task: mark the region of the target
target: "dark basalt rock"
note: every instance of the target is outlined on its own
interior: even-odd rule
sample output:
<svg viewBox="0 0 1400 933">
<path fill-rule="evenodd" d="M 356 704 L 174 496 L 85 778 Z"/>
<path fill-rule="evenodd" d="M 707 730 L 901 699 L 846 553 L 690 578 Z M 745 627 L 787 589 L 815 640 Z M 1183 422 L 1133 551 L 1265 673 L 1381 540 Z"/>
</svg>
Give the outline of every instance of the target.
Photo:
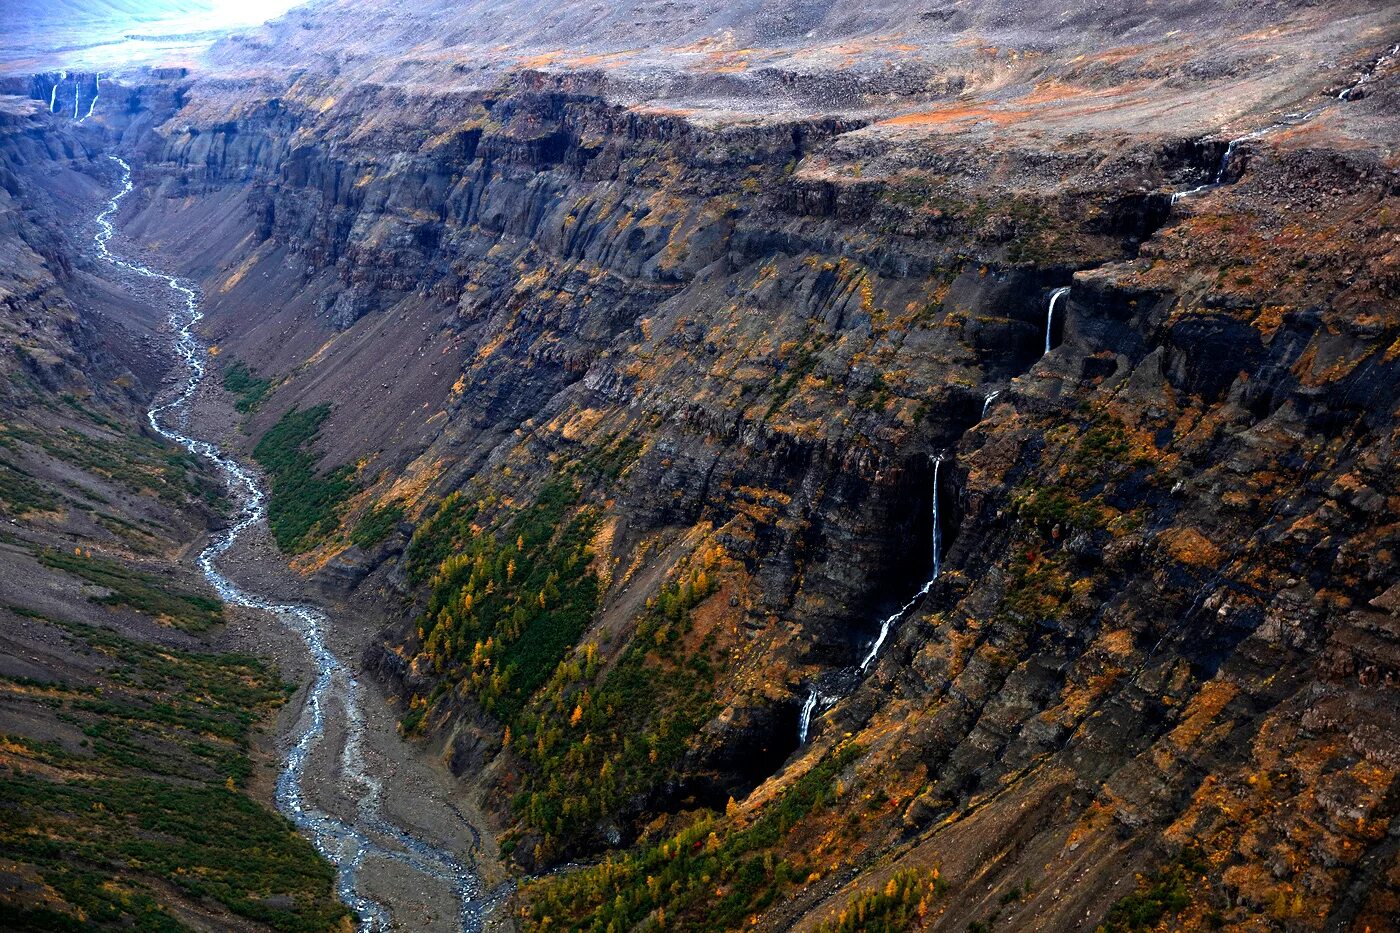
<svg viewBox="0 0 1400 933">
<path fill-rule="evenodd" d="M 726 588 L 694 612 L 716 641 L 715 716 L 657 782 L 552 851 L 509 803 L 520 762 L 450 666 L 433 670 L 413 625 L 422 601 L 397 554 L 347 552 L 318 572 L 338 591 L 390 590 L 389 625 L 364 656 L 366 668 L 405 697 L 445 696 L 427 726 L 460 773 L 502 821 L 517 820 L 519 866 L 529 868 L 634 842 L 653 821 L 781 785 L 850 734 L 873 749 L 848 778 L 872 798 L 893 788 L 902 796 L 859 826 L 860 844 L 881 855 L 916 840 L 971 876 L 1003 856 L 1014 874 L 1053 865 L 1059 887 L 1082 872 L 1096 910 L 1124 895 L 1125 864 L 1187 831 L 1217 847 L 1220 864 L 1257 866 L 1243 831 L 1213 804 L 1210 787 L 1249 787 L 1253 772 L 1322 773 L 1271 755 L 1274 731 L 1328 730 L 1328 769 L 1388 758 L 1385 740 L 1355 727 L 1360 709 L 1389 723 L 1392 679 L 1393 472 L 1386 469 L 1397 366 L 1381 249 L 1361 233 L 1304 278 L 1279 233 L 1325 188 L 1350 209 L 1394 196 L 1394 180 L 1359 154 L 1257 151 L 1235 160 L 1211 210 L 1250 218 L 1222 232 L 1164 194 L 1166 183 L 1197 183 L 1219 163 L 1224 142 L 1174 139 L 1130 143 L 1120 154 L 1008 147 L 976 157 L 959 144 L 890 152 L 851 120 L 802 119 L 717 128 L 609 102 L 597 75 L 526 73 L 487 91 L 419 100 L 391 87 L 357 86 L 322 113 L 289 96 L 143 142 L 148 173 L 196 199 L 243 192 L 247 227 L 265 253 L 210 317 L 232 346 L 290 378 L 275 404 L 336 402 L 321 443 L 331 463 L 372 461 L 387 485 L 411 473 L 425 511 L 452 490 L 483 500 L 482 533 L 526 507 L 547 479 L 565 470 L 608 526 L 597 545 L 610 582 L 587 638 L 614 662 L 649 595 L 707 547 L 724 553 Z M 1260 789 L 1269 802 L 1249 817 L 1286 848 L 1292 817 L 1375 854 L 1375 841 L 1331 818 L 1332 799 Z M 881 621 L 929 579 L 934 455 L 945 573 L 891 635 L 866 676 L 853 672 Z M 242 318 L 262 272 L 293 293 L 266 333 Z M 841 697 L 798 749 L 795 726 L 806 688 Z M 612 475 L 592 455 L 624 438 L 637 453 Z M 1330 898 L 1361 871 L 1353 860 L 1313 886 Z M 1048 296 L 1068 285 L 1061 303 L 1045 350 Z M 995 179 L 1055 177 L 1052 185 L 1011 189 Z M 1078 855 L 1060 844 L 1074 832 L 1093 838 Z M 359 133 L 364 113 L 403 112 Z"/>
</svg>

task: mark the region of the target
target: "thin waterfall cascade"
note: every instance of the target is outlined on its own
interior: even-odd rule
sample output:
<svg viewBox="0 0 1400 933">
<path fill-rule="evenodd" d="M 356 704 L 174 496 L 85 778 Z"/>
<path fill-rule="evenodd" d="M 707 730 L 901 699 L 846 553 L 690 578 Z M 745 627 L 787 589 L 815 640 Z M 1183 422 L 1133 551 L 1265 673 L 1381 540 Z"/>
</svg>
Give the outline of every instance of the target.
<svg viewBox="0 0 1400 933">
<path fill-rule="evenodd" d="M 101 73 L 97 71 L 94 81 L 94 91 L 89 106 L 88 111 L 78 120 L 79 124 L 92 115 L 95 105 L 100 94 L 100 83 Z"/>
<path fill-rule="evenodd" d="M 1210 181 L 1187 190 L 1175 192 L 1171 195 L 1170 202 L 1175 204 L 1186 198 L 1208 191 L 1225 183 L 1226 176 L 1239 144 L 1263 133 L 1258 134 L 1251 134 L 1233 139 L 1229 141 L 1223 154 Z"/>
<path fill-rule="evenodd" d="M 80 83 L 75 80 L 75 94 L 73 114 L 73 119 L 77 120 L 79 116 L 80 92 Z"/>
<path fill-rule="evenodd" d="M 1001 394 L 1000 390 L 991 390 L 984 396 L 984 402 L 981 413 L 981 418 L 986 418 L 991 406 L 996 399 Z"/>
<path fill-rule="evenodd" d="M 940 501 L 939 490 L 939 475 L 943 458 L 940 454 L 934 461 L 934 471 L 932 497 L 932 572 L 930 579 L 930 584 L 941 575 L 941 552 L 942 548 L 939 506 Z"/>
<path fill-rule="evenodd" d="M 255 474 L 210 441 L 188 434 L 192 401 L 206 379 L 208 350 L 194 332 L 203 315 L 197 290 L 186 283 L 110 252 L 109 242 L 115 234 L 113 219 L 122 201 L 134 188 L 129 164 L 110 155 L 121 171 L 121 186 L 96 219 L 95 245 L 99 258 L 122 271 L 165 283 L 176 299 L 168 320 L 174 334 L 174 348 L 185 374 L 166 398 L 151 405 L 146 419 L 158 434 L 211 463 L 223 476 L 237 510 L 231 525 L 214 534 L 197 559 L 205 578 L 225 602 L 275 616 L 303 640 L 316 670 L 298 726 L 298 734 L 274 786 L 277 807 L 337 869 L 337 894 L 355 913 L 360 931 L 382 933 L 396 926 L 388 908 L 366 892 L 360 872 L 368 855 L 389 860 L 451 889 L 459 900 L 458 927 L 464 931 L 480 931 L 485 918 L 479 878 L 450 852 L 425 842 L 392 822 L 382 807 L 382 782 L 369 773 L 364 750 L 365 722 L 360 681 L 328 645 L 325 633 L 331 619 L 319 608 L 304 604 L 279 602 L 237 585 L 219 569 L 219 561 L 248 529 L 266 520 L 266 492 Z M 341 794 L 358 802 L 358 816 L 350 821 L 319 809 L 306 797 L 303 784 L 307 763 L 326 735 L 326 727 L 333 705 L 341 708 L 344 739 L 337 782 Z"/>
<path fill-rule="evenodd" d="M 54 82 L 51 89 L 51 93 L 49 105 L 49 112 L 52 113 L 56 111 L 56 96 L 59 85 L 63 79 L 63 75 L 61 74 L 59 79 Z"/>
<path fill-rule="evenodd" d="M 831 702 L 831 698 L 826 697 L 814 686 L 809 689 L 808 694 L 799 715 L 798 739 L 799 745 L 805 744 L 809 735 L 811 722 L 814 715 L 824 708 L 827 703 Z"/>
<path fill-rule="evenodd" d="M 906 617 L 909 612 L 918 605 L 929 592 L 941 573 L 941 531 L 939 521 L 939 498 L 938 489 L 940 468 L 944 458 L 940 454 L 934 461 L 932 520 L 932 566 L 931 575 L 918 592 L 897 611 L 883 620 L 876 637 L 859 665 L 859 672 L 867 671 L 877 656 L 894 625 Z"/>
<path fill-rule="evenodd" d="M 1052 348 L 1052 335 L 1056 309 L 1058 302 L 1070 292 L 1071 286 L 1064 286 L 1056 289 L 1051 293 L 1048 304 L 1045 333 L 1044 353 L 1048 354 Z"/>
<path fill-rule="evenodd" d="M 1224 183 L 1238 145 L 1248 137 L 1241 137 L 1229 141 L 1222 156 L 1212 183 L 1217 186 Z"/>
</svg>

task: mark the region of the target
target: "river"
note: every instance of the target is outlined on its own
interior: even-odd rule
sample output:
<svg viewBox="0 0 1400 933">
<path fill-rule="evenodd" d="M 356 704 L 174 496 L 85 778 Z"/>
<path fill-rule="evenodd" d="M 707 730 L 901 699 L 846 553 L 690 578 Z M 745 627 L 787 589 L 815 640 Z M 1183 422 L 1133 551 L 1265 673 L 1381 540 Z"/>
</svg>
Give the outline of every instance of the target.
<svg viewBox="0 0 1400 933">
<path fill-rule="evenodd" d="M 386 931 L 397 926 L 389 906 L 367 893 L 363 868 L 369 856 L 392 861 L 454 890 L 460 905 L 460 930 L 480 930 L 485 912 L 478 876 L 452 853 L 423 840 L 391 821 L 384 812 L 382 780 L 370 772 L 364 750 L 363 689 L 353 672 L 326 642 L 326 612 L 310 603 L 284 602 L 231 581 L 219 568 L 220 560 L 244 533 L 266 520 L 266 494 L 260 476 L 190 426 L 192 401 L 208 374 L 208 350 L 194 331 L 203 316 L 199 291 L 181 280 L 110 252 L 109 243 L 116 233 L 113 221 L 123 199 L 134 190 L 131 168 L 122 158 L 109 156 L 121 170 L 121 184 L 96 219 L 95 245 L 98 256 L 120 272 L 160 281 L 172 292 L 169 322 L 177 365 L 182 372 L 173 389 L 161 393 L 148 412 L 149 424 L 158 434 L 211 463 L 223 477 L 236 512 L 228 527 L 214 535 L 197 559 L 205 577 L 226 603 L 266 613 L 294 631 L 306 645 L 315 673 L 276 784 L 276 805 L 337 869 L 337 893 L 356 915 L 362 931 Z M 344 737 L 335 777 L 346 796 L 357 801 L 356 816 L 349 821 L 318 808 L 308 798 L 303 788 L 308 760 L 326 736 L 327 717 L 338 714 Z"/>
</svg>

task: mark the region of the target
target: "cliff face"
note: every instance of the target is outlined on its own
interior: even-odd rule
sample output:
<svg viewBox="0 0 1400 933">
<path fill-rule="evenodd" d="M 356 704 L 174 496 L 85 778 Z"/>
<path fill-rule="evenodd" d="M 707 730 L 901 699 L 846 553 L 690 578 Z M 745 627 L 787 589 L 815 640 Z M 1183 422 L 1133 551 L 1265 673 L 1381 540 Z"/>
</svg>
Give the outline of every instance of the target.
<svg viewBox="0 0 1400 933">
<path fill-rule="evenodd" d="M 1235 146 L 1177 125 L 1141 130 L 1146 98 L 1117 99 L 1148 74 L 1140 49 L 1128 76 L 1072 60 L 1019 94 L 989 83 L 977 97 L 905 113 L 734 119 L 617 101 L 618 76 L 580 69 L 512 70 L 482 86 L 425 90 L 329 75 L 182 78 L 133 91 L 124 138 L 153 194 L 127 227 L 203 280 L 219 352 L 275 383 L 248 426 L 255 439 L 291 410 L 329 404 L 315 451 L 354 472 L 337 530 L 303 539 L 297 565 L 336 594 L 390 616 L 365 661 L 402 696 L 405 734 L 429 741 L 496 816 L 503 849 L 527 872 L 612 849 L 615 861 L 530 884 L 516 903 L 524 924 L 642 922 L 813 929 L 868 891 L 924 903 L 923 923 L 940 928 L 1009 921 L 1018 928 L 1149 927 L 1170 912 L 1179 927 L 1387 929 L 1396 904 L 1396 493 L 1397 307 L 1393 63 L 1382 60 L 1362 95 Z M 1379 59 L 1379 41 L 1346 77 L 1321 73 L 1301 100 L 1321 104 Z M 928 584 L 872 656 L 881 622 Z M 1164 96 L 1193 80 L 1187 67 L 1155 77 Z M 1220 180 L 1173 205 L 1170 194 Z"/>
</svg>

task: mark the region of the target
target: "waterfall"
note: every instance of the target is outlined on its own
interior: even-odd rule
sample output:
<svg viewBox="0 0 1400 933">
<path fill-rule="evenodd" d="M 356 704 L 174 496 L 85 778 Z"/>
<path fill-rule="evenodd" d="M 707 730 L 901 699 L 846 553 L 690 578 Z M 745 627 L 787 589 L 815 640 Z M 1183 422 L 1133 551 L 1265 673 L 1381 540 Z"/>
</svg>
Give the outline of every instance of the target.
<svg viewBox="0 0 1400 933">
<path fill-rule="evenodd" d="M 75 79 L 75 96 L 73 116 L 74 120 L 78 119 L 80 88 L 80 82 Z"/>
<path fill-rule="evenodd" d="M 1318 115 L 1325 107 L 1320 106 L 1304 113 L 1293 113 L 1274 123 L 1244 135 L 1229 140 L 1225 150 L 1210 181 L 1187 190 L 1173 193 L 1170 199 L 1170 204 L 1175 204 L 1184 199 L 1224 185 L 1227 181 L 1226 175 L 1233 161 L 1237 149 L 1241 143 L 1260 138 L 1278 129 L 1306 123 Z"/>
<path fill-rule="evenodd" d="M 1055 289 L 1051 294 L 1049 301 L 1046 321 L 1044 353 L 1048 354 L 1051 350 L 1053 325 L 1056 307 L 1059 300 L 1069 293 L 1071 286 L 1066 286 Z"/>
<path fill-rule="evenodd" d="M 940 454 L 934 461 L 934 469 L 932 515 L 932 537 L 933 555 L 931 575 L 918 592 L 898 610 L 882 621 L 878 633 L 859 666 L 861 672 L 868 670 L 894 625 L 901 620 L 926 596 L 941 573 L 941 531 L 939 521 L 938 479 L 943 458 Z"/>
<path fill-rule="evenodd" d="M 798 733 L 799 745 L 805 744 L 808 738 L 811 720 L 819 704 L 826 700 L 815 687 L 811 687 L 800 713 Z"/>
<path fill-rule="evenodd" d="M 56 112 L 56 95 L 60 85 L 67 77 L 67 71 L 61 71 L 58 78 L 55 82 L 51 89 L 51 94 L 49 110 L 51 114 Z"/>
<path fill-rule="evenodd" d="M 934 471 L 932 497 L 932 555 L 933 563 L 930 584 L 941 575 L 941 534 L 939 510 L 939 474 L 943 458 L 940 454 L 934 461 Z"/>
<path fill-rule="evenodd" d="M 934 469 L 932 496 L 932 566 L 930 576 L 920 589 L 902 606 L 895 612 L 882 620 L 877 634 L 858 666 L 858 673 L 865 673 L 873 663 L 893 627 L 910 613 L 931 590 L 934 583 L 941 574 L 941 557 L 942 543 L 939 496 L 939 478 L 944 457 L 940 455 L 933 459 Z M 841 697 L 823 695 L 815 686 L 811 686 L 799 715 L 798 732 L 799 746 L 806 743 L 813 716 Z M 989 399 L 997 394 L 992 392 Z"/>
<path fill-rule="evenodd" d="M 984 403 L 981 414 L 981 418 L 985 419 L 992 403 L 1000 394 L 1000 390 L 992 390 L 987 393 L 984 398 Z"/>
<path fill-rule="evenodd" d="M 82 122 L 92 115 L 96 101 L 100 93 L 100 72 L 96 72 L 94 87 L 94 93 L 87 112 L 78 122 Z"/>
<path fill-rule="evenodd" d="M 1239 137 L 1228 142 L 1226 149 L 1222 156 L 1212 183 L 1217 186 L 1223 184 L 1232 159 L 1238 144 L 1249 137 Z"/>
</svg>

